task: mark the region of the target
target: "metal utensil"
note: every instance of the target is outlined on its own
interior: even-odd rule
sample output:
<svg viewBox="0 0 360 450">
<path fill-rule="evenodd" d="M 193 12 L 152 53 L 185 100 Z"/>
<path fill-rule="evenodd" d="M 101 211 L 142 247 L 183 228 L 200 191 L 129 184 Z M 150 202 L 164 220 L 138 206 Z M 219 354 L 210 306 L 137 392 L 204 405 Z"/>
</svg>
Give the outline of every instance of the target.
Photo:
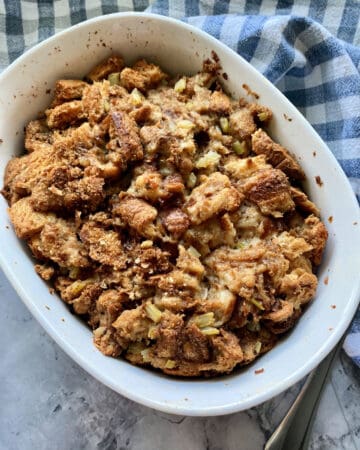
<svg viewBox="0 0 360 450">
<path fill-rule="evenodd" d="M 341 348 L 343 343 L 343 338 L 337 345 L 320 364 L 320 365 L 309 374 L 304 384 L 295 400 L 289 410 L 264 446 L 264 450 L 294 450 L 307 449 L 309 441 L 311 428 L 314 420 L 323 389 L 330 374 L 333 363 Z"/>
</svg>

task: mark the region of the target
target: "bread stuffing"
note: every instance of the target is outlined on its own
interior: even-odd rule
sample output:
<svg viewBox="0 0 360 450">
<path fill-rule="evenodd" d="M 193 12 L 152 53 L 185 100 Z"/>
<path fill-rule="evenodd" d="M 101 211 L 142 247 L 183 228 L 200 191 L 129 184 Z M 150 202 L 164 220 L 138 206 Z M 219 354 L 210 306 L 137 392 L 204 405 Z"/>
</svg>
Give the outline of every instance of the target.
<svg viewBox="0 0 360 450">
<path fill-rule="evenodd" d="M 231 98 L 221 86 L 218 61 L 205 60 L 202 71 L 192 76 L 171 76 L 158 66 L 142 59 L 128 68 L 120 56 L 113 55 L 95 67 L 81 80 L 57 80 L 53 99 L 44 113 L 25 126 L 24 155 L 12 159 L 7 165 L 2 192 L 9 205 L 9 215 L 17 236 L 26 241 L 35 259 L 35 270 L 92 329 L 94 344 L 104 355 L 124 358 L 133 364 L 159 369 L 169 375 L 202 377 L 229 373 L 273 348 L 280 336 L 292 328 L 299 319 L 305 306 L 314 298 L 317 286 L 316 270 L 321 261 L 328 233 L 319 216 L 319 210 L 300 187 L 305 173 L 290 151 L 272 139 L 267 130 L 272 117 L 272 110 L 259 104 Z"/>
</svg>

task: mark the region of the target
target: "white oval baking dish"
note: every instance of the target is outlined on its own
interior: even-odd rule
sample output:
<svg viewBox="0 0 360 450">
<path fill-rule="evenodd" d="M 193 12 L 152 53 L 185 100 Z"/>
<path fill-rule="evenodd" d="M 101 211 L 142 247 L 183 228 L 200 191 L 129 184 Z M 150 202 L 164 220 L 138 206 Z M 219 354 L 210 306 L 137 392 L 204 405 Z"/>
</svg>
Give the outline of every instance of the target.
<svg viewBox="0 0 360 450">
<path fill-rule="evenodd" d="M 319 270 L 319 285 L 316 297 L 307 309 L 297 325 L 275 348 L 251 365 L 228 376 L 213 379 L 193 380 L 173 379 L 156 372 L 132 366 L 124 360 L 105 357 L 93 346 L 91 332 L 65 305 L 56 295 L 50 295 L 48 286 L 35 274 L 32 259 L 24 244 L 16 238 L 8 218 L 6 201 L 0 199 L 0 231 L 1 247 L 0 260 L 2 267 L 23 301 L 53 339 L 80 365 L 99 380 L 122 395 L 145 405 L 170 413 L 199 416 L 227 414 L 252 407 L 274 396 L 298 381 L 319 363 L 335 345 L 345 331 L 357 307 L 359 296 L 360 236 L 360 222 L 358 206 L 347 179 L 330 151 L 299 112 L 280 92 L 241 57 L 207 34 L 176 20 L 148 14 L 125 13 L 99 17 L 73 27 L 39 44 L 14 62 L 0 77 L 0 173 L 2 178 L 6 163 L 12 156 L 22 153 L 23 126 L 50 102 L 48 91 L 60 77 L 82 77 L 95 64 L 113 52 L 119 52 L 129 64 L 141 56 L 147 58 L 173 73 L 195 73 L 212 51 L 216 52 L 228 77 L 225 86 L 235 96 L 245 95 L 242 84 L 247 84 L 260 95 L 260 102 L 272 108 L 275 117 L 271 129 L 272 136 L 297 155 L 307 175 L 307 191 L 320 208 L 329 232 L 329 239 L 324 259 Z M 315 183 L 315 176 L 320 176 L 323 182 L 321 187 Z M 326 220 L 330 215 L 334 218 L 331 223 Z M 328 284 L 323 283 L 327 276 Z"/>
</svg>

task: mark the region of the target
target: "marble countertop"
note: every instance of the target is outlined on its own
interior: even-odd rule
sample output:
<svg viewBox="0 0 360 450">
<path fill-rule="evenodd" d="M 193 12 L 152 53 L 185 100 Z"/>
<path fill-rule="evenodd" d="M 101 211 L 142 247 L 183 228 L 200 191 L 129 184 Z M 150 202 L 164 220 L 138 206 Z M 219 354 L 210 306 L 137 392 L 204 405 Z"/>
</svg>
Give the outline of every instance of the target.
<svg viewBox="0 0 360 450">
<path fill-rule="evenodd" d="M 174 416 L 158 412 L 125 399 L 101 384 L 72 361 L 45 332 L 30 314 L 0 271 L 1 326 L 0 331 L 1 353 L 0 380 L 0 450 L 78 450 L 82 449 L 123 450 L 239 450 L 260 450 L 271 433 L 286 412 L 299 389 L 298 385 L 262 405 L 244 412 L 221 417 L 197 418 Z M 336 362 L 322 398 L 312 432 L 310 446 L 311 450 L 360 450 L 360 372 L 342 352 Z"/>
</svg>

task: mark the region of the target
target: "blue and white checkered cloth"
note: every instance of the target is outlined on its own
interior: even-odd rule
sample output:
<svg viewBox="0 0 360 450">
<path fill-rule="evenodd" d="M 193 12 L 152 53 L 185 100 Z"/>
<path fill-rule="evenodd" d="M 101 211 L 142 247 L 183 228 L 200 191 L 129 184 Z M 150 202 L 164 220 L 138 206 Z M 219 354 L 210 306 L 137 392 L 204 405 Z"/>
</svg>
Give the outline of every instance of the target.
<svg viewBox="0 0 360 450">
<path fill-rule="evenodd" d="M 148 0 L 73 0 L 39 1 L 0 0 L 0 68 L 3 68 L 31 46 L 57 32 L 79 22 L 98 15 L 121 11 L 148 11 L 180 18 L 218 38 L 241 55 L 276 85 L 303 114 L 328 145 L 347 175 L 359 201 L 360 195 L 360 6 L 359 0 L 184 0 L 157 0 L 150 5 Z M 360 309 L 354 320 L 344 345 L 345 351 L 360 367 Z"/>
</svg>

